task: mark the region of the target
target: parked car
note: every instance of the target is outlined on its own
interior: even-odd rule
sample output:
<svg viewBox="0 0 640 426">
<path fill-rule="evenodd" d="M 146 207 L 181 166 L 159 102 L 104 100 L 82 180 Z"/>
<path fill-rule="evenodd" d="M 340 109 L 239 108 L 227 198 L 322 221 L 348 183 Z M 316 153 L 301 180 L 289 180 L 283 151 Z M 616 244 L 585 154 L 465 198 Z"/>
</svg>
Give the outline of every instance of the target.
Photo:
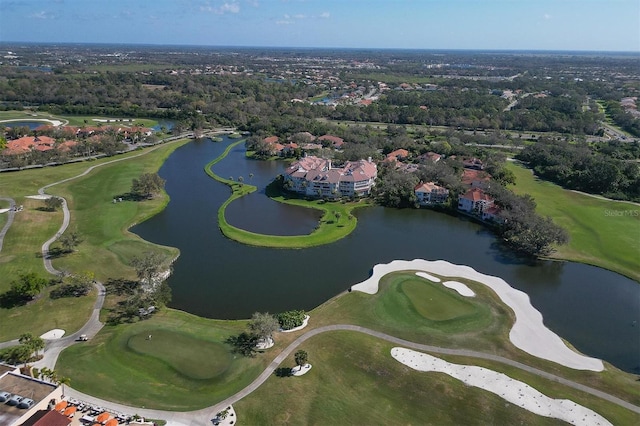
<svg viewBox="0 0 640 426">
<path fill-rule="evenodd" d="M 17 406 L 19 407 L 17 408 L 26 409 L 31 408 L 35 403 L 36 402 L 32 399 L 28 398 L 25 398 L 21 400 Z"/>
<path fill-rule="evenodd" d="M 88 341 L 88 336 L 85 334 L 80 335 L 77 339 L 77 341 Z"/>
<path fill-rule="evenodd" d="M 7 401 L 11 398 L 12 394 L 8 392 L 4 391 L 1 391 L 0 394 L 0 403 L 3 403 Z"/>
<path fill-rule="evenodd" d="M 21 396 L 16 394 L 17 395 L 13 395 L 7 402 L 8 405 L 12 406 L 16 406 L 25 398 Z"/>
</svg>

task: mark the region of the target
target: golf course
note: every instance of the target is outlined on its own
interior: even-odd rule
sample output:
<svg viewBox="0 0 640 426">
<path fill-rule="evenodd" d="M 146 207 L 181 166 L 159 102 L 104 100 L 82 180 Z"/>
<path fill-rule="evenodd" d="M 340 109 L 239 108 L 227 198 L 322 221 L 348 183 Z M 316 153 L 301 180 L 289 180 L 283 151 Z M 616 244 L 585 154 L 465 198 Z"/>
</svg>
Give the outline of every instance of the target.
<svg viewBox="0 0 640 426">
<path fill-rule="evenodd" d="M 607 364 L 603 372 L 575 370 L 528 354 L 510 342 L 509 332 L 517 317 L 490 288 L 472 280 L 457 277 L 437 276 L 442 280 L 453 279 L 466 285 L 477 295 L 471 298 L 405 270 L 384 275 L 376 295 L 353 291 L 339 294 L 309 312 L 311 319 L 306 329 L 291 333 L 275 333 L 275 347 L 248 355 L 237 349 L 238 337 L 247 330 L 248 322 L 207 319 L 164 307 L 147 319 L 107 325 L 92 339 L 63 350 L 55 369 L 70 380 L 74 389 L 99 398 L 132 406 L 174 411 L 199 410 L 221 402 L 250 385 L 273 362 L 274 358 L 303 334 L 336 324 L 361 327 L 411 342 L 456 350 L 467 350 L 508 359 L 597 390 L 640 406 L 640 393 L 635 376 Z M 264 384 L 234 405 L 244 424 L 284 423 L 297 424 L 330 424 L 352 418 L 362 423 L 423 423 L 436 424 L 495 423 L 556 424 L 557 420 L 540 417 L 482 390 L 467 386 L 445 375 L 424 373 L 407 368 L 390 356 L 393 344 L 378 337 L 347 330 L 325 331 L 304 341 L 299 347 L 307 352 L 314 369 L 299 379 L 287 374 L 295 364 L 294 355 L 288 355 Z M 7 291 L 20 274 L 30 271 L 47 278 L 41 252 L 42 243 L 57 233 L 64 213 L 44 210 L 44 201 L 28 197 L 44 186 L 56 182 L 46 193 L 64 197 L 72 214 L 69 229 L 82 237 L 75 250 L 52 258 L 55 269 L 72 273 L 91 273 L 101 283 L 112 278 L 137 279 L 131 260 L 142 252 L 158 253 L 168 264 L 179 255 L 178 249 L 153 244 L 128 231 L 130 227 L 160 212 L 169 202 L 166 192 L 148 200 L 113 202 L 114 198 L 130 191 L 132 180 L 144 173 L 155 173 L 174 150 L 190 141 L 183 139 L 99 160 L 0 175 L 0 194 L 24 206 L 6 236 L 0 258 L 0 293 Z M 587 197 L 535 179 L 527 169 L 510 164 L 518 179 L 514 191 L 533 194 L 541 214 L 553 216 L 572 235 L 570 245 L 560 248 L 553 256 L 601 266 L 638 280 L 638 239 L 633 236 L 640 219 L 631 214 L 611 215 L 607 211 L 637 211 L 638 206 Z M 219 177 L 211 169 L 241 139 L 204 167 L 210 177 L 231 187 L 232 193 L 218 211 L 218 225 L 226 237 L 246 244 L 283 248 L 303 248 L 327 244 L 349 235 L 358 224 L 351 211 L 367 203 L 325 203 L 273 197 L 278 201 L 325 211 L 317 229 L 309 235 L 284 237 L 256 234 L 231 226 L 225 219 L 225 209 L 231 201 L 257 190 L 253 186 Z M 97 290 L 85 296 L 57 299 L 49 297 L 56 285 L 49 286 L 34 300 L 20 306 L 0 307 L 0 342 L 8 341 L 28 332 L 38 335 L 57 327 L 70 334 L 80 329 L 91 314 Z M 523 381 L 549 396 L 569 399 L 596 411 L 614 424 L 640 424 L 640 414 L 607 400 L 500 361 L 461 355 L 440 355 L 447 361 L 487 367 Z M 121 297 L 108 292 L 100 317 L 104 323 Z M 99 166 L 82 176 L 89 166 Z"/>
</svg>

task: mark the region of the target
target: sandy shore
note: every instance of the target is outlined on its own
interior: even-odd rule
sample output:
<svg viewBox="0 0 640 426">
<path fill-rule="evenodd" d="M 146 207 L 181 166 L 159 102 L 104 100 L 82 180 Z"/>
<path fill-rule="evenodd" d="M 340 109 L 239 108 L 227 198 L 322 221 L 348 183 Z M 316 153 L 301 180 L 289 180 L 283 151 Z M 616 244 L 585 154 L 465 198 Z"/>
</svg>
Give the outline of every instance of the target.
<svg viewBox="0 0 640 426">
<path fill-rule="evenodd" d="M 392 357 L 403 364 L 418 371 L 444 373 L 468 385 L 480 388 L 495 394 L 507 401 L 540 416 L 555 418 L 562 420 L 574 425 L 612 425 L 609 421 L 595 412 L 570 400 L 564 399 L 554 399 L 547 396 L 525 383 L 511 378 L 505 374 L 481 367 L 450 363 L 427 354 L 404 348 L 395 347 L 391 351 Z"/>
<path fill-rule="evenodd" d="M 499 277 L 482 274 L 467 266 L 453 264 L 442 260 L 430 261 L 416 259 L 412 261 L 395 260 L 388 264 L 379 264 L 374 266 L 372 277 L 352 287 L 352 289 L 374 295 L 378 290 L 379 280 L 386 274 L 397 271 L 419 271 L 454 278 L 462 278 L 472 280 L 487 286 L 495 292 L 502 302 L 512 309 L 516 317 L 515 323 L 509 333 L 510 341 L 518 348 L 534 356 L 561 364 L 567 367 L 581 370 L 604 371 L 604 366 L 601 360 L 585 356 L 576 352 L 568 347 L 559 336 L 544 326 L 542 314 L 532 306 L 527 294 L 512 287 Z"/>
</svg>

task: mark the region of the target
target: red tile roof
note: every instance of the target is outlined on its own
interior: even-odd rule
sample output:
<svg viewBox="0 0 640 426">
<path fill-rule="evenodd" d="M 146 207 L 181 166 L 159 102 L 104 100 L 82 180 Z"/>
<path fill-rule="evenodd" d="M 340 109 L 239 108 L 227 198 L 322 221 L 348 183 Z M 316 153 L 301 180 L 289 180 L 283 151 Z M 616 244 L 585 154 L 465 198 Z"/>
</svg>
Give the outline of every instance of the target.
<svg viewBox="0 0 640 426">
<path fill-rule="evenodd" d="M 462 179 L 462 183 L 466 185 L 471 185 L 475 182 L 486 182 L 490 180 L 491 176 L 487 173 L 482 171 L 471 169 L 464 169 Z"/>
<path fill-rule="evenodd" d="M 477 188 L 476 188 L 468 190 L 463 196 L 462 194 L 461 198 L 462 198 L 470 200 L 474 202 L 482 201 L 493 202 L 493 198 L 487 194 L 481 189 Z"/>
</svg>

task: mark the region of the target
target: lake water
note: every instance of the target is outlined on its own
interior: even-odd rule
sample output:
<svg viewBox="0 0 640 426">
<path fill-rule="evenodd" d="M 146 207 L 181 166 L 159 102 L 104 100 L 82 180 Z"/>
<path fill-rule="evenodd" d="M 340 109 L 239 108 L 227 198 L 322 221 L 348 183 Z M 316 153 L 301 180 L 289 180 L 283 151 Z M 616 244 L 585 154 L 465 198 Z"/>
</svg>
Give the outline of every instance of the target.
<svg viewBox="0 0 640 426">
<path fill-rule="evenodd" d="M 368 277 L 374 265 L 398 259 L 446 260 L 453 263 L 469 265 L 480 272 L 501 277 L 513 286 L 528 293 L 534 306 L 543 313 L 546 325 L 586 354 L 603 359 L 626 371 L 640 373 L 640 285 L 632 280 L 600 268 L 571 262 L 529 261 L 516 257 L 499 245 L 493 235 L 481 226 L 467 220 L 427 210 L 398 210 L 375 207 L 357 210 L 358 226 L 351 235 L 333 244 L 302 250 L 271 249 L 246 246 L 227 239 L 221 234 L 216 221 L 217 210 L 230 194 L 229 188 L 207 176 L 203 170 L 204 165 L 224 151 L 231 141 L 225 138 L 224 142 L 192 142 L 176 150 L 160 169 L 160 175 L 167 180 L 166 189 L 171 199 L 166 209 L 151 219 L 136 226 L 133 231 L 149 241 L 179 248 L 182 254 L 174 265 L 174 274 L 168 279 L 173 292 L 172 307 L 205 317 L 225 319 L 249 318 L 256 311 L 275 313 L 291 309 L 311 309 Z M 282 235 L 308 233 L 316 226 L 317 213 L 271 201 L 264 194 L 264 188 L 284 167 L 283 163 L 246 160 L 243 146 L 238 146 L 222 161 L 212 168 L 223 177 L 243 177 L 246 183 L 257 185 L 261 190 L 245 198 L 234 201 L 227 209 L 227 221 L 252 231 Z"/>
<path fill-rule="evenodd" d="M 30 121 L 24 120 L 26 121 L 15 121 L 1 122 L 0 125 L 7 127 L 29 127 L 30 130 L 33 130 L 41 126 L 46 125 L 51 125 L 51 122 L 47 121 Z"/>
</svg>

